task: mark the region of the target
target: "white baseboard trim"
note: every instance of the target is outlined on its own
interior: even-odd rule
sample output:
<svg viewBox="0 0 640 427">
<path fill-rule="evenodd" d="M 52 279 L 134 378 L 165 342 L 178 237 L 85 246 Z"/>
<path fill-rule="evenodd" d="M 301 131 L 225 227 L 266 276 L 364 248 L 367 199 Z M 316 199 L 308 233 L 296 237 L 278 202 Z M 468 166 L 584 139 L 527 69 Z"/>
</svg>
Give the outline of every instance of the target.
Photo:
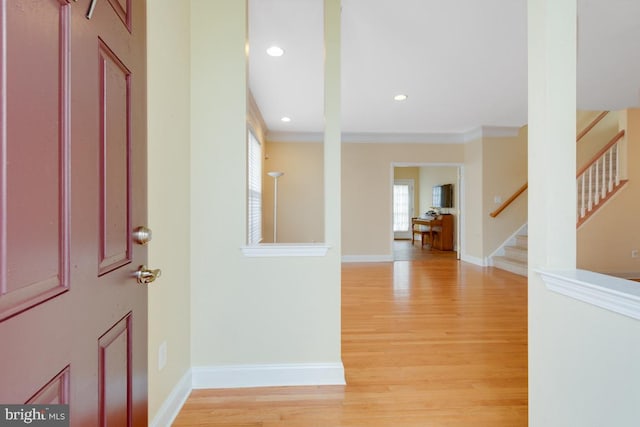
<svg viewBox="0 0 640 427">
<path fill-rule="evenodd" d="M 365 263 L 388 262 L 393 262 L 394 259 L 392 254 L 390 255 L 346 255 L 342 256 L 342 263 L 358 263 L 360 262 Z"/>
<path fill-rule="evenodd" d="M 183 376 L 163 403 L 149 425 L 151 427 L 169 427 L 173 422 L 192 391 L 192 373 L 189 369 Z"/>
<path fill-rule="evenodd" d="M 466 254 L 462 254 L 461 256 L 461 260 L 465 262 L 468 262 L 479 266 L 484 267 L 488 266 L 488 260 L 472 256 Z"/>
<path fill-rule="evenodd" d="M 286 386 L 331 385 L 346 385 L 343 363 L 309 364 L 300 364 L 249 365 L 213 366 L 202 366 L 192 368 L 193 379 L 192 384 L 194 389 L 236 388 L 257 387 Z"/>
</svg>

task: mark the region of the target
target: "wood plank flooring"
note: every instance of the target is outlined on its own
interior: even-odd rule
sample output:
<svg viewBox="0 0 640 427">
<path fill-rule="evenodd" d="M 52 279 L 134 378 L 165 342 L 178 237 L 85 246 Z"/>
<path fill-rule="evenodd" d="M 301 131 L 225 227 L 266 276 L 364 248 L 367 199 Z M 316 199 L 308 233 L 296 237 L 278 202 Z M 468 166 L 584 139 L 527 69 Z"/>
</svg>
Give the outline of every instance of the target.
<svg viewBox="0 0 640 427">
<path fill-rule="evenodd" d="M 527 325 L 526 278 L 492 268 L 482 268 L 456 260 L 449 254 L 432 252 L 420 260 L 367 264 L 343 264 L 342 292 L 342 352 L 348 386 L 302 387 L 220 390 L 197 390 L 192 393 L 175 422 L 175 426 L 269 427 L 273 426 L 304 427 L 441 427 L 460 426 L 515 427 L 527 425 Z"/>
</svg>

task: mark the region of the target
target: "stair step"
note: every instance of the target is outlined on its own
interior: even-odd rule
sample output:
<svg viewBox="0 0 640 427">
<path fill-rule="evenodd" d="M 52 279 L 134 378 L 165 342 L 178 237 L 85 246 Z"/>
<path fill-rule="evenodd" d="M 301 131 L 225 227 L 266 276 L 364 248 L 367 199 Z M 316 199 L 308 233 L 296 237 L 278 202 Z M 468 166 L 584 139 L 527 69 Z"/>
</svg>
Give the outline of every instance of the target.
<svg viewBox="0 0 640 427">
<path fill-rule="evenodd" d="M 514 259 L 503 256 L 494 256 L 493 261 L 494 267 L 501 269 L 523 276 L 528 276 L 528 267 L 526 262 L 522 262 Z"/>
<path fill-rule="evenodd" d="M 525 263 L 527 263 L 528 259 L 528 251 L 527 247 L 517 246 L 504 246 L 505 253 L 505 257 L 511 259 Z"/>
<path fill-rule="evenodd" d="M 517 247 L 527 249 L 528 247 L 528 235 L 517 235 L 516 238 L 516 245 Z"/>
</svg>

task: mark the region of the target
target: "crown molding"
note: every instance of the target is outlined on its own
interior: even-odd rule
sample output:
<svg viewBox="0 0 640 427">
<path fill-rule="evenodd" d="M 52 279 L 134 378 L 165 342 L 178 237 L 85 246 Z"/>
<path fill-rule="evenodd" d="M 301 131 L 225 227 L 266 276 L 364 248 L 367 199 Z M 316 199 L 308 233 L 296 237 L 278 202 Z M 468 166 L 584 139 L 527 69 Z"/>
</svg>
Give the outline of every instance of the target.
<svg viewBox="0 0 640 427">
<path fill-rule="evenodd" d="M 272 131 L 267 132 L 267 142 L 280 142 L 315 143 L 324 142 L 324 132 L 290 132 Z"/>
<path fill-rule="evenodd" d="M 342 134 L 342 142 L 349 143 L 388 143 L 425 144 L 458 144 L 468 142 L 465 138 L 466 133 L 376 133 L 358 133 L 346 132 Z"/>
<path fill-rule="evenodd" d="M 517 137 L 522 129 L 522 126 L 481 126 L 482 137 L 497 137 L 495 138 L 504 137 Z"/>
<path fill-rule="evenodd" d="M 466 132 L 454 133 L 401 133 L 343 132 L 341 137 L 342 143 L 396 143 L 419 144 L 462 144 L 483 138 L 491 138 L 514 137 L 518 136 L 520 131 L 521 127 L 509 126 L 481 126 Z M 325 135 L 321 132 L 275 132 L 269 131 L 267 134 L 267 140 L 271 142 L 323 142 Z"/>
</svg>

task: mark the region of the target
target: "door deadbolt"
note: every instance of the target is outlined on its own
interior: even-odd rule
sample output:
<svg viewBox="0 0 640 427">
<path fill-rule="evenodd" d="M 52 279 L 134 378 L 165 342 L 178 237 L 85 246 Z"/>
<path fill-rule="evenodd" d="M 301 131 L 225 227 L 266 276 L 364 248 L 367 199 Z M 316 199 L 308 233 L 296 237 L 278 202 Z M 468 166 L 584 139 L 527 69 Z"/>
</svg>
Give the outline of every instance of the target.
<svg viewBox="0 0 640 427">
<path fill-rule="evenodd" d="M 161 269 L 148 269 L 146 265 L 143 265 L 134 273 L 138 283 L 144 285 L 149 284 L 153 282 L 161 276 Z"/>
</svg>

